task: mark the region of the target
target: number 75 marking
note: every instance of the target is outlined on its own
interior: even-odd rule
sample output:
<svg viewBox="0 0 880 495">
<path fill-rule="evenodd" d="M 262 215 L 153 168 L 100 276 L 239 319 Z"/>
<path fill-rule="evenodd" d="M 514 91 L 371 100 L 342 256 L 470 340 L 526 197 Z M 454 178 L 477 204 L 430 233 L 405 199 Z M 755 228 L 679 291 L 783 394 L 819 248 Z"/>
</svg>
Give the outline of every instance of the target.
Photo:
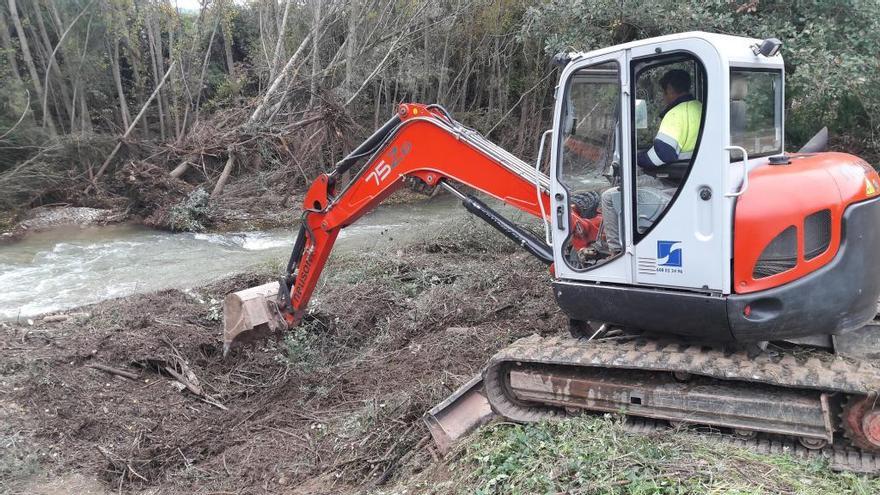
<svg viewBox="0 0 880 495">
<path fill-rule="evenodd" d="M 372 177 L 375 181 L 376 185 L 380 185 L 382 181 L 386 179 L 390 173 L 393 168 L 382 159 L 376 166 L 365 178 L 368 183 Z"/>
</svg>

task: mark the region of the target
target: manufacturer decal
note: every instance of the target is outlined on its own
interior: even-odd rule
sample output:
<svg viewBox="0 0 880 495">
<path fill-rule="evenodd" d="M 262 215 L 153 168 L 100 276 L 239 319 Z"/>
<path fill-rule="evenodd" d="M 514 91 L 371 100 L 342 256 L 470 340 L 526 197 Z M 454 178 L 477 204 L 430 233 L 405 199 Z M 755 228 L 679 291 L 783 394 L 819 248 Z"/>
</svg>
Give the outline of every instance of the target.
<svg viewBox="0 0 880 495">
<path fill-rule="evenodd" d="M 387 163 L 384 158 L 380 160 L 372 170 L 364 178 L 364 182 L 374 182 L 378 186 L 382 184 L 388 177 L 391 171 L 401 163 L 412 148 L 412 143 L 406 140 L 400 148 L 393 146 L 390 150 Z"/>
<path fill-rule="evenodd" d="M 657 243 L 657 271 L 660 273 L 683 273 L 683 250 L 681 241 L 673 241 L 659 240 Z"/>
</svg>

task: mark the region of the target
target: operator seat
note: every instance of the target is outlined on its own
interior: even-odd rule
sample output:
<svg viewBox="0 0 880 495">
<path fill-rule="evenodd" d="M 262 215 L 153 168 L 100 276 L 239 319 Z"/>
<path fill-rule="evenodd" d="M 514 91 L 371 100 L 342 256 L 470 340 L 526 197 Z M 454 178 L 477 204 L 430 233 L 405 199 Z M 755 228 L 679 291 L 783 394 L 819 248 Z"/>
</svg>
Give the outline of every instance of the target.
<svg viewBox="0 0 880 495">
<path fill-rule="evenodd" d="M 744 139 L 747 126 L 747 103 L 744 101 L 748 94 L 748 82 L 745 77 L 738 75 L 733 75 L 731 80 L 730 93 L 730 119 L 731 141 L 736 144 L 742 143 Z"/>
</svg>

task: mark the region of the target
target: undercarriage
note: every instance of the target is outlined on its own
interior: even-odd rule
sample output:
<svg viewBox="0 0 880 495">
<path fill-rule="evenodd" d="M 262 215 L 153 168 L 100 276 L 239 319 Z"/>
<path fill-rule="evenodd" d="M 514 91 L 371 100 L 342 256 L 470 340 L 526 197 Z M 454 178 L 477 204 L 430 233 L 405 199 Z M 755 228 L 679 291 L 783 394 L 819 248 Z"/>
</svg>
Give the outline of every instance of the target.
<svg viewBox="0 0 880 495">
<path fill-rule="evenodd" d="M 786 452 L 802 456 L 826 456 L 834 469 L 871 473 L 880 472 L 880 407 L 875 390 L 880 380 L 880 369 L 866 361 L 851 359 L 824 350 L 799 347 L 792 349 L 770 348 L 756 356 L 746 350 L 733 351 L 689 344 L 675 339 L 625 335 L 595 339 L 560 337 L 542 338 L 536 335 L 518 341 L 493 356 L 479 379 L 428 413 L 427 422 L 435 438 L 448 443 L 443 437 L 464 429 L 463 418 L 477 419 L 471 426 L 490 420 L 485 407 L 507 420 L 524 423 L 563 418 L 585 412 L 623 413 L 636 431 L 670 426 L 716 433 L 728 441 L 763 452 Z"/>
</svg>

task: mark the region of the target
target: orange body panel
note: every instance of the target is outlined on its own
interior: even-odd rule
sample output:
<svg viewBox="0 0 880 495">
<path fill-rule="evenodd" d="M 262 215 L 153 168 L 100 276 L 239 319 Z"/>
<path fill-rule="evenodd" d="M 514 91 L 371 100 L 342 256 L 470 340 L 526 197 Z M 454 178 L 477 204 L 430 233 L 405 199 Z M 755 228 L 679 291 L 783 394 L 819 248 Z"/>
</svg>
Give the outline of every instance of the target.
<svg viewBox="0 0 880 495">
<path fill-rule="evenodd" d="M 840 246 L 843 213 L 848 205 L 880 194 L 880 178 L 875 170 L 862 159 L 848 154 L 831 152 L 827 153 L 790 155 L 790 165 L 761 165 L 750 172 L 748 189 L 736 202 L 734 224 L 733 291 L 737 293 L 749 293 L 776 287 L 795 280 L 824 266 L 834 258 Z M 765 248 L 777 235 L 790 226 L 795 226 L 797 233 L 797 261 L 794 267 L 780 273 L 757 279 L 753 278 L 754 268 Z M 804 219 L 810 215 L 826 209 L 831 212 L 831 237 L 827 250 L 809 260 L 804 259 Z"/>
</svg>

